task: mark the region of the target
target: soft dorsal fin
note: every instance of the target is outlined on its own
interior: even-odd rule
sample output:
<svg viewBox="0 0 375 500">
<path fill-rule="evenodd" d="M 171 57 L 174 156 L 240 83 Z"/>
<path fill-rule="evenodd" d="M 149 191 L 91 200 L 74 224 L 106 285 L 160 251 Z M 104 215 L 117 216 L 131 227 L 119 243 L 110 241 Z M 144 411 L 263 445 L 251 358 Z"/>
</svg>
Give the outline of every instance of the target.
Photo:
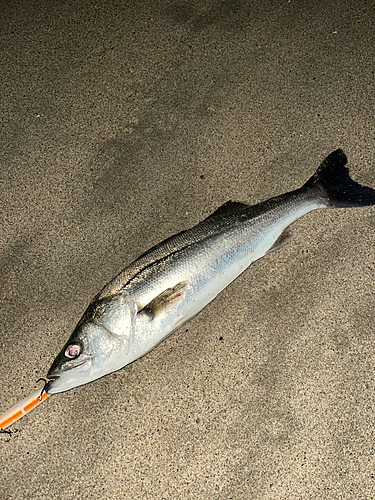
<svg viewBox="0 0 375 500">
<path fill-rule="evenodd" d="M 237 214 L 240 212 L 249 208 L 249 207 L 250 206 L 240 202 L 237 202 L 230 200 L 228 201 L 222 205 L 205 219 L 201 222 L 204 222 L 214 217 L 219 216 L 226 216 L 230 215 Z"/>
</svg>

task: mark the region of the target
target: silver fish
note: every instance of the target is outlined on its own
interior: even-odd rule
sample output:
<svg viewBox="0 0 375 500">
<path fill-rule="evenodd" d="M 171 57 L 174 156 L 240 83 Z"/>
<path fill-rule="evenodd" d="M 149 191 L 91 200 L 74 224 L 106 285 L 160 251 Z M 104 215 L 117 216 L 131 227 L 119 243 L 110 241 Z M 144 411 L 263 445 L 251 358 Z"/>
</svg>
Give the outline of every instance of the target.
<svg viewBox="0 0 375 500">
<path fill-rule="evenodd" d="M 315 209 L 366 206 L 375 204 L 375 190 L 359 185 L 350 178 L 346 165 L 347 159 L 342 150 L 336 150 L 325 159 L 316 172 L 301 188 L 273 198 L 253 206 L 235 202 L 227 202 L 202 222 L 190 229 L 177 234 L 152 248 L 132 263 L 99 292 L 87 309 L 74 331 L 49 370 L 45 391 L 49 394 L 65 391 L 92 381 L 123 367 L 149 352 L 170 334 L 196 315 L 253 262 L 274 249 L 279 248 L 291 238 L 290 224 Z"/>
</svg>

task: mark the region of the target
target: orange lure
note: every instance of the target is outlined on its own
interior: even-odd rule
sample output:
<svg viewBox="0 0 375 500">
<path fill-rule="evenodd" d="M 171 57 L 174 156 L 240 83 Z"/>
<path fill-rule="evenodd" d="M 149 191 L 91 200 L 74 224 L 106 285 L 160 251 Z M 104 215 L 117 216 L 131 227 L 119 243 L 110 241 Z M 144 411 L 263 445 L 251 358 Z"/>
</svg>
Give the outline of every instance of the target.
<svg viewBox="0 0 375 500">
<path fill-rule="evenodd" d="M 50 395 L 38 389 L 37 391 L 32 394 L 15 405 L 10 409 L 1 415 L 0 416 L 0 431 L 2 431 L 8 427 L 37 406 L 50 396 Z"/>
</svg>

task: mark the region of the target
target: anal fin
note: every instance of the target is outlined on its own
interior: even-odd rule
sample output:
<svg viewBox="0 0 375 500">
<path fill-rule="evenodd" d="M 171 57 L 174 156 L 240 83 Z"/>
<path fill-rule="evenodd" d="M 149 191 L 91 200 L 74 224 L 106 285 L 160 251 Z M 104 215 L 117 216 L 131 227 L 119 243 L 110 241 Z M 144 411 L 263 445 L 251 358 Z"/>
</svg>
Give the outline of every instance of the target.
<svg viewBox="0 0 375 500">
<path fill-rule="evenodd" d="M 153 319 L 172 303 L 182 297 L 187 286 L 188 282 L 187 281 L 183 281 L 176 284 L 175 286 L 168 288 L 158 295 L 140 310 L 138 314 L 144 313 Z"/>
<path fill-rule="evenodd" d="M 285 228 L 275 242 L 266 253 L 267 254 L 271 252 L 280 248 L 290 241 L 294 236 L 294 234 L 290 228 L 289 226 Z"/>
</svg>

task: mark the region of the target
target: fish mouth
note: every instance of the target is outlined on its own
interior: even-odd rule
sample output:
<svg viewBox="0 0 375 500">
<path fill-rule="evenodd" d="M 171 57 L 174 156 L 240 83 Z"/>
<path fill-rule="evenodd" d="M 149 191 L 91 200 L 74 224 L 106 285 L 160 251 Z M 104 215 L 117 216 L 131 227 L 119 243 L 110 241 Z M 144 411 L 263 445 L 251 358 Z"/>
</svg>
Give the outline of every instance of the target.
<svg viewBox="0 0 375 500">
<path fill-rule="evenodd" d="M 52 366 L 47 375 L 47 378 L 52 381 L 57 379 L 61 377 L 61 375 L 69 371 L 73 370 L 87 362 L 89 360 L 83 360 L 79 363 L 78 363 L 73 366 L 66 367 L 63 369 L 59 370 L 55 368 Z"/>
<path fill-rule="evenodd" d="M 45 387 L 45 391 L 49 394 L 53 394 L 71 389 L 90 381 L 91 359 L 84 359 L 73 366 L 54 367 L 53 364 L 47 375 L 48 382 Z M 87 368 L 80 369 L 83 365 L 87 365 Z"/>
</svg>

